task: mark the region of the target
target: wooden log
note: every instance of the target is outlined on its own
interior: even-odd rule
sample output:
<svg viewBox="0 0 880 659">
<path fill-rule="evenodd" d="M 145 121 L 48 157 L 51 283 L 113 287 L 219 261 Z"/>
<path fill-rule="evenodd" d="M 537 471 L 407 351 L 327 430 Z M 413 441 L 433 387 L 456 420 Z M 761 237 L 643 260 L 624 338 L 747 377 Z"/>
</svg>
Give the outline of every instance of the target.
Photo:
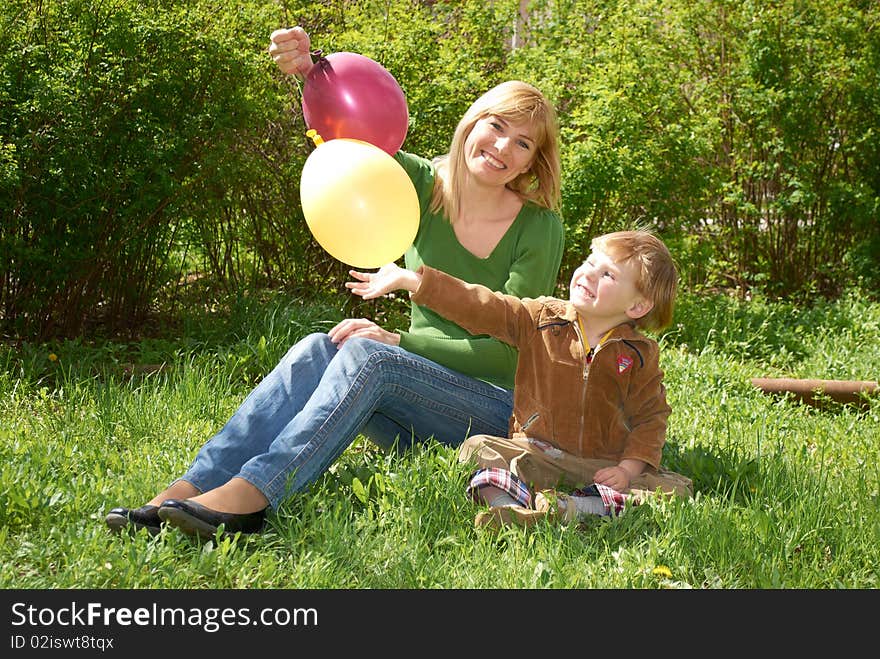
<svg viewBox="0 0 880 659">
<path fill-rule="evenodd" d="M 840 403 L 859 404 L 863 405 L 867 403 L 866 396 L 877 393 L 880 389 L 880 384 L 876 381 L 831 380 L 811 379 L 781 378 L 751 378 L 752 385 L 769 394 L 780 394 L 791 393 L 807 404 L 818 406 L 827 398 Z"/>
</svg>

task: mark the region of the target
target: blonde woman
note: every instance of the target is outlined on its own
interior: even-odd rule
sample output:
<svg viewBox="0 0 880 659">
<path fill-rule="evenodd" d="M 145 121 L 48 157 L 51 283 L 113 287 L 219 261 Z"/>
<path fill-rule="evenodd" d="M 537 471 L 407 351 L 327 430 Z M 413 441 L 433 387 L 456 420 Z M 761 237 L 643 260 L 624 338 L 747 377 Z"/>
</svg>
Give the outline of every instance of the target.
<svg viewBox="0 0 880 659">
<path fill-rule="evenodd" d="M 365 318 L 343 320 L 328 332 L 311 334 L 299 341 L 249 395 L 225 425 L 200 449 L 188 471 L 139 509 L 114 508 L 105 519 L 112 530 L 145 528 L 155 534 L 164 521 L 191 535 L 213 537 L 221 524 L 226 533 L 254 533 L 264 528 L 267 513 L 317 480 L 361 433 L 384 448 L 403 448 L 432 439 L 455 448 L 472 434 L 506 435 L 512 411 L 516 350 L 492 337 L 473 335 L 424 306 L 412 304 L 409 330 L 392 332 Z M 559 214 L 560 174 L 557 118 L 553 107 L 539 90 L 523 81 L 508 81 L 489 90 L 471 105 L 456 128 L 448 154 L 432 161 L 401 151 L 395 157 L 413 181 L 422 209 L 417 237 L 403 259 L 410 270 L 427 265 L 464 280 L 521 298 L 553 294 L 563 252 L 564 230 Z M 273 32 L 269 52 L 283 72 L 304 76 L 312 66 L 308 35 L 299 27 Z"/>
</svg>

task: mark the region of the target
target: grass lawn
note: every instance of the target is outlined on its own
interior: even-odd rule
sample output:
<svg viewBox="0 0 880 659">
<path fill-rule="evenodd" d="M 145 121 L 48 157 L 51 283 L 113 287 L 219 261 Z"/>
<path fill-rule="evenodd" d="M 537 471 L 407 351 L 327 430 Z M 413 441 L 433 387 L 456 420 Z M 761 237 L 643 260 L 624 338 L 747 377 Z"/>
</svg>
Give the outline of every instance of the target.
<svg viewBox="0 0 880 659">
<path fill-rule="evenodd" d="M 462 495 L 467 476 L 454 451 L 432 443 L 405 455 L 385 455 L 361 438 L 310 491 L 290 499 L 271 519 L 268 531 L 254 538 L 197 543 L 173 529 L 159 535 L 112 536 L 103 523 L 105 512 L 117 505 L 139 506 L 186 468 L 200 445 L 228 418 L 247 393 L 299 336 L 332 326 L 341 311 L 291 302 L 241 302 L 228 316 L 185 323 L 168 336 L 129 343 L 18 345 L 0 346 L 0 588 L 183 589 L 207 588 L 260 589 L 534 588 L 875 589 L 880 585 L 880 467 L 880 396 L 866 397 L 863 405 L 808 406 L 790 397 L 765 395 L 749 383 L 759 376 L 877 381 L 880 370 L 880 306 L 853 295 L 806 309 L 786 304 L 685 295 L 679 302 L 675 326 L 661 337 L 668 398 L 673 408 L 664 459 L 666 466 L 691 476 L 696 486 L 694 500 L 660 501 L 632 508 L 623 515 L 567 528 L 545 524 L 527 531 L 514 528 L 497 535 L 473 529 L 474 506 Z"/>
</svg>

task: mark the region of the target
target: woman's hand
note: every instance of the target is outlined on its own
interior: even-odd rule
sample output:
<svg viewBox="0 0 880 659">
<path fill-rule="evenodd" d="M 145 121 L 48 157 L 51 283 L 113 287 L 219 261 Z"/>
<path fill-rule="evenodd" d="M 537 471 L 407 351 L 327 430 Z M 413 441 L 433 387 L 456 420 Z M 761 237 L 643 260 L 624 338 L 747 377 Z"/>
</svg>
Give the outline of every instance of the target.
<svg viewBox="0 0 880 659">
<path fill-rule="evenodd" d="M 281 71 L 287 74 L 294 74 L 304 78 L 312 68 L 313 64 L 310 52 L 310 39 L 308 35 L 302 28 L 297 27 L 274 30 L 270 36 L 269 53 Z"/>
<path fill-rule="evenodd" d="M 358 337 L 371 339 L 389 345 L 398 346 L 400 343 L 400 335 L 383 329 L 373 322 L 364 318 L 357 319 L 347 319 L 342 321 L 332 328 L 328 333 L 331 341 L 341 347 L 348 338 Z"/>
<path fill-rule="evenodd" d="M 395 290 L 402 289 L 413 291 L 417 290 L 421 280 L 421 276 L 414 272 L 399 267 L 392 262 L 383 266 L 376 273 L 369 273 L 350 270 L 349 275 L 359 281 L 345 283 L 345 287 L 366 300 L 376 298 Z"/>
</svg>

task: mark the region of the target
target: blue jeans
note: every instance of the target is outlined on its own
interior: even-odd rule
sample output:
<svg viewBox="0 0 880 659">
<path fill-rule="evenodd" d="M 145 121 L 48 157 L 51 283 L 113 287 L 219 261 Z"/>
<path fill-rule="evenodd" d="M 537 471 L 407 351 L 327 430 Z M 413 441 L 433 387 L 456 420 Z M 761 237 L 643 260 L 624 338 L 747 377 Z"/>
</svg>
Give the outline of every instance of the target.
<svg viewBox="0 0 880 659">
<path fill-rule="evenodd" d="M 183 478 L 203 492 L 221 486 L 234 477 L 243 478 L 258 488 L 276 509 L 287 496 L 303 490 L 327 470 L 360 433 L 384 448 L 405 448 L 432 438 L 454 448 L 472 434 L 507 436 L 509 418 L 512 413 L 512 392 L 460 374 L 398 347 L 362 338 L 352 338 L 338 348 L 325 333 L 314 333 L 300 340 L 256 387 L 220 431 L 202 447 Z"/>
</svg>

